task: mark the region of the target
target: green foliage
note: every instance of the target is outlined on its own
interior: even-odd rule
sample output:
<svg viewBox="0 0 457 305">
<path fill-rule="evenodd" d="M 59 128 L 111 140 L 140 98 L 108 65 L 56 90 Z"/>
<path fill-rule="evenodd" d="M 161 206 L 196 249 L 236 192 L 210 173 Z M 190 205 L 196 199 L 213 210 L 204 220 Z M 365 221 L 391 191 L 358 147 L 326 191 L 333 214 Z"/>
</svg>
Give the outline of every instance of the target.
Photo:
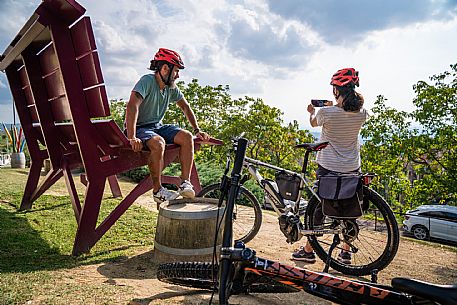
<svg viewBox="0 0 457 305">
<path fill-rule="evenodd" d="M 123 130 L 124 123 L 125 117 L 125 113 L 127 101 L 126 101 L 122 99 L 116 100 L 118 99 L 114 99 L 110 100 L 110 105 L 111 117 L 122 130 Z"/>
<path fill-rule="evenodd" d="M 229 93 L 229 87 L 220 85 L 216 87 L 206 86 L 202 88 L 195 79 L 187 85 L 180 81 L 178 85 L 193 109 L 202 130 L 207 132 L 214 137 L 223 140 L 225 144 L 223 149 L 207 146 L 203 146 L 196 159 L 206 163 L 221 165 L 225 163 L 226 152 L 231 149 L 231 139 L 244 133 L 244 137 L 251 141 L 248 151 L 249 156 L 280 166 L 297 169 L 302 152 L 292 149 L 295 144 L 302 142 L 312 141 L 314 137 L 307 131 L 299 130 L 298 121 L 284 125 L 282 118 L 283 113 L 278 109 L 267 105 L 260 99 L 255 99 L 248 97 L 232 99 Z M 177 106 L 172 105 L 164 118 L 164 122 L 177 124 L 183 128 L 191 129 L 185 117 Z"/>
<path fill-rule="evenodd" d="M 438 203 L 457 203 L 457 118 L 457 65 L 451 65 L 451 72 L 446 72 L 430 77 L 431 84 L 420 80 L 414 87 L 416 98 L 412 101 L 417 108 L 411 113 L 402 112 L 385 106 L 385 97 L 379 96 L 372 110 L 374 114 L 363 128 L 362 135 L 367 140 L 362 148 L 363 170 L 376 172 L 380 177 L 376 188 L 393 203 L 403 203 L 411 207 L 423 204 Z"/>
<path fill-rule="evenodd" d="M 148 175 L 149 175 L 149 170 L 147 166 L 142 166 L 144 167 L 141 167 L 126 171 L 127 172 L 122 173 L 122 175 L 127 177 L 131 179 L 133 181 L 138 183 L 139 182 Z"/>
<path fill-rule="evenodd" d="M 361 134 L 366 140 L 361 150 L 362 160 L 362 170 L 365 172 L 373 172 L 378 175 L 378 179 L 374 180 L 373 188 L 381 194 L 392 204 L 399 204 L 402 198 L 398 195 L 404 191 L 408 184 L 408 180 L 406 179 L 405 170 L 408 163 L 408 155 L 406 151 L 409 145 L 404 141 L 408 141 L 411 125 L 406 112 L 398 111 L 385 105 L 387 100 L 382 96 L 378 96 L 375 105 L 372 109 L 373 114 L 368 120 L 362 129 Z"/>
<path fill-rule="evenodd" d="M 429 78 L 432 84 L 422 81 L 418 82 L 414 87 L 415 92 L 417 96 L 413 101 L 417 109 L 412 113 L 412 117 L 419 123 L 421 128 L 414 137 L 414 142 L 416 151 L 412 159 L 415 168 L 419 175 L 423 176 L 423 182 L 427 182 L 428 188 L 426 198 L 439 203 L 452 202 L 457 203 L 457 85 L 457 64 L 453 64 L 450 70 Z"/>
<path fill-rule="evenodd" d="M 224 169 L 224 165 L 213 163 L 215 162 L 207 161 L 209 162 L 197 163 L 197 169 L 199 174 L 200 182 L 203 187 L 214 183 L 219 183 L 223 174 Z"/>
</svg>

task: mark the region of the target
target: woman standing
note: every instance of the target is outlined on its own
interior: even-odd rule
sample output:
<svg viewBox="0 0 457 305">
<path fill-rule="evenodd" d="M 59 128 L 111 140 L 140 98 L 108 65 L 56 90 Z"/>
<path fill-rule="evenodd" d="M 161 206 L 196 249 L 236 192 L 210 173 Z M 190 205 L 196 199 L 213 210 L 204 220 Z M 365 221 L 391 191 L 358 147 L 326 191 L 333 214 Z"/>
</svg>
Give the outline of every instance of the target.
<svg viewBox="0 0 457 305">
<path fill-rule="evenodd" d="M 333 94 L 337 105 L 322 108 L 316 113 L 315 107 L 311 104 L 308 105 L 307 110 L 310 114 L 310 123 L 312 127 L 322 126 L 320 142 L 328 141 L 329 145 L 324 149 L 318 152 L 317 157 L 318 168 L 316 172 L 316 178 L 331 172 L 347 173 L 360 171 L 361 164 L 359 138 L 360 130 L 368 116 L 367 112 L 363 107 L 364 100 L 361 94 L 355 91 L 355 87 L 359 85 L 358 71 L 353 68 L 345 68 L 337 71 L 332 77 L 330 83 L 333 87 Z M 301 247 L 292 254 L 292 259 L 312 263 L 316 261 L 315 254 L 311 246 L 308 241 L 306 245 Z M 347 244 L 343 244 L 343 249 L 338 256 L 339 261 L 347 264 L 351 264 L 351 253 Z"/>
</svg>

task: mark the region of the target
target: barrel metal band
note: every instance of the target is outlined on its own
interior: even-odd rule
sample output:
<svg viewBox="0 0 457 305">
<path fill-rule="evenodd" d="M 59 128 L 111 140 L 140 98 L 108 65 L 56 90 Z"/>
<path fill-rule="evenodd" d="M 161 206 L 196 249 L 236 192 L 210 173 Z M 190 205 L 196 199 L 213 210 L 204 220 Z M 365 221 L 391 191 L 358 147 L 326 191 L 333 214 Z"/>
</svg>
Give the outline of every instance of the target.
<svg viewBox="0 0 457 305">
<path fill-rule="evenodd" d="M 213 253 L 213 247 L 194 249 L 187 249 L 173 248 L 162 245 L 159 243 L 155 242 L 154 244 L 154 248 L 160 251 L 168 254 L 179 255 L 187 256 L 198 255 L 208 255 Z M 216 247 L 217 251 L 219 251 L 221 247 L 220 245 Z"/>
<path fill-rule="evenodd" d="M 211 219 L 215 219 L 218 213 L 218 209 L 217 208 L 215 209 L 196 212 L 187 212 L 172 210 L 165 209 L 161 209 L 159 215 L 160 216 L 172 219 L 187 220 L 195 220 L 206 219 L 210 220 Z M 218 208 L 220 209 L 219 214 L 219 219 L 223 217 L 224 208 Z"/>
</svg>

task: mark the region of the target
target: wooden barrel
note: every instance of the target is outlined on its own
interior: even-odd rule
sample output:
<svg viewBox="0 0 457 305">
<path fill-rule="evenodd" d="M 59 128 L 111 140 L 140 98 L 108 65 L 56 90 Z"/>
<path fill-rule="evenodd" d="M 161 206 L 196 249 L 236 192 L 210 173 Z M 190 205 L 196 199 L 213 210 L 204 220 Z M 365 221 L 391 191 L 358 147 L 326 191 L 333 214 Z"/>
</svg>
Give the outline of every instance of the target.
<svg viewBox="0 0 457 305">
<path fill-rule="evenodd" d="M 159 210 L 154 246 L 154 262 L 159 263 L 182 261 L 211 261 L 212 258 L 216 225 L 216 219 L 219 209 L 219 220 L 222 219 L 224 208 L 217 208 L 218 199 L 196 198 L 194 199 L 180 199 L 162 203 Z M 217 254 L 218 256 L 222 242 L 222 229 L 220 230 L 216 244 Z"/>
<path fill-rule="evenodd" d="M 43 170 L 46 174 L 47 173 L 49 172 L 51 168 L 51 164 L 50 159 L 45 159 L 43 163 Z"/>
<path fill-rule="evenodd" d="M 12 153 L 11 156 L 11 168 L 25 168 L 26 164 L 26 161 L 25 154 L 22 152 L 18 153 Z"/>
</svg>

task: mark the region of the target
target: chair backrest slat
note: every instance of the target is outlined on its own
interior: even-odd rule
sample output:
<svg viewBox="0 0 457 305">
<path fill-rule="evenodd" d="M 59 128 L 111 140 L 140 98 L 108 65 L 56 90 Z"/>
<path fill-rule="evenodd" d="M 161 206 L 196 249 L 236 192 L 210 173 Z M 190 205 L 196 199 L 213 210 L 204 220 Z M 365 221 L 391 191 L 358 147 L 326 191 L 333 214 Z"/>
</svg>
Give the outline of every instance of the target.
<svg viewBox="0 0 457 305">
<path fill-rule="evenodd" d="M 59 70 L 55 70 L 54 72 L 45 76 L 42 76 L 45 83 L 46 90 L 48 98 L 48 102 L 56 99 L 65 95 L 65 90 L 63 84 L 62 78 Z"/>
<path fill-rule="evenodd" d="M 52 42 L 45 47 L 45 49 L 40 52 L 39 55 L 41 70 L 43 76 L 52 73 L 56 70 L 59 69 L 59 64 Z M 49 32 L 48 28 L 47 31 Z"/>
<path fill-rule="evenodd" d="M 98 52 L 94 51 L 89 53 L 88 53 L 82 57 L 77 60 L 79 69 L 86 72 L 81 76 L 82 82 L 85 89 L 89 88 L 94 86 L 103 84 L 104 82 L 99 62 Z"/>
<path fill-rule="evenodd" d="M 105 86 L 100 86 L 89 89 L 85 91 L 86 102 L 88 103 L 89 113 L 90 117 L 93 118 L 101 117 L 105 117 L 110 115 Z M 106 103 L 104 102 L 106 99 Z"/>
<path fill-rule="evenodd" d="M 50 43 L 38 54 L 40 65 L 42 78 L 46 87 L 47 100 L 50 104 L 52 115 L 53 122 L 71 121 L 72 119 L 70 107 L 67 99 L 62 77 L 59 66 L 58 60 L 54 48 L 54 44 Z"/>
<path fill-rule="evenodd" d="M 70 30 L 77 63 L 80 72 L 81 80 L 85 93 L 86 101 L 89 112 L 89 116 L 92 118 L 109 116 L 110 112 L 109 105 L 101 69 L 92 28 L 90 18 L 86 16 L 82 18 L 72 26 Z"/>
<path fill-rule="evenodd" d="M 24 92 L 25 97 L 27 106 L 34 106 L 35 104 L 34 98 L 32 93 L 30 85 L 28 85 L 22 88 L 22 89 Z"/>
<path fill-rule="evenodd" d="M 86 16 L 81 19 L 71 27 L 71 34 L 76 56 L 78 58 L 86 54 L 91 52 L 96 49 L 96 45 L 90 20 L 90 18 Z"/>
</svg>

